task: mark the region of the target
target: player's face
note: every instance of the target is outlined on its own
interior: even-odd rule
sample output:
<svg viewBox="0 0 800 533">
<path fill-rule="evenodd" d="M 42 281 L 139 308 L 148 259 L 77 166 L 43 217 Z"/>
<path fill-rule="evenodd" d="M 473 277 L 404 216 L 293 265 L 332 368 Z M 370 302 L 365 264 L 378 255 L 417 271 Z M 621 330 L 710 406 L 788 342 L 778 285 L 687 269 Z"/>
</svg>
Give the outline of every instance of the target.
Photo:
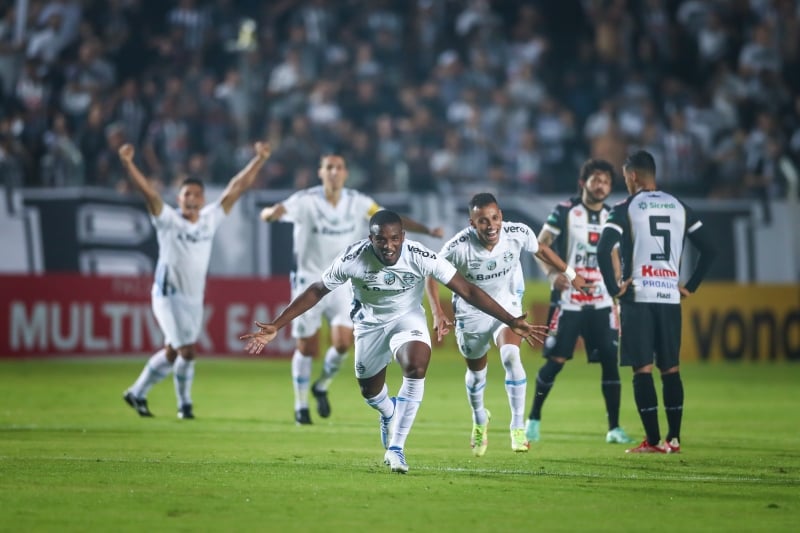
<svg viewBox="0 0 800 533">
<path fill-rule="evenodd" d="M 193 222 L 199 218 L 199 213 L 205 202 L 204 193 L 204 188 L 196 184 L 188 184 L 182 186 L 178 193 L 178 205 L 183 217 Z"/>
<path fill-rule="evenodd" d="M 496 204 L 492 203 L 483 207 L 470 209 L 470 224 L 476 231 L 479 240 L 485 247 L 492 247 L 499 242 L 503 219 L 502 212 Z"/>
<path fill-rule="evenodd" d="M 601 203 L 609 196 L 612 186 L 612 179 L 608 172 L 596 171 L 591 174 L 585 183 L 583 189 L 587 197 L 586 200 L 590 203 Z"/>
<path fill-rule="evenodd" d="M 380 226 L 374 226 L 370 229 L 370 233 L 369 237 L 374 251 L 379 260 L 385 265 L 390 266 L 395 265 L 400 256 L 405 235 L 404 231 L 401 224 L 393 223 Z"/>
<path fill-rule="evenodd" d="M 335 192 L 339 191 L 343 188 L 348 176 L 348 172 L 343 158 L 339 156 L 327 156 L 322 159 L 318 174 L 322 182 L 324 187 L 327 192 Z"/>
<path fill-rule="evenodd" d="M 636 194 L 638 187 L 636 180 L 636 175 L 635 171 L 623 168 L 623 174 L 625 179 L 625 183 L 628 190 L 630 194 Z"/>
</svg>

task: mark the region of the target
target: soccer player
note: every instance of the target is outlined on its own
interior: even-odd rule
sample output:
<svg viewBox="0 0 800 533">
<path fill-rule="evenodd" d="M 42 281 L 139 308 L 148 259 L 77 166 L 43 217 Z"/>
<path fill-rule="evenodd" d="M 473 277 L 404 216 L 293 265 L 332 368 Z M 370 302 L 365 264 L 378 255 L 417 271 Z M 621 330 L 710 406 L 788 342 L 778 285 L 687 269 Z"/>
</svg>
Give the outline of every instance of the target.
<svg viewBox="0 0 800 533">
<path fill-rule="evenodd" d="M 270 155 L 270 145 L 258 141 L 254 146 L 255 155 L 239 173 L 232 178 L 218 200 L 205 206 L 204 186 L 201 181 L 191 178 L 184 180 L 178 192 L 176 209 L 164 203 L 162 197 L 134 163 L 134 146 L 126 144 L 119 148 L 119 156 L 134 185 L 143 195 L 157 235 L 159 251 L 152 293 L 152 305 L 155 316 L 164 336 L 165 346 L 150 358 L 135 383 L 125 391 L 123 398 L 142 417 L 152 417 L 146 397 L 150 388 L 174 371 L 174 383 L 178 404 L 178 418 L 194 419 L 191 391 L 195 370 L 196 343 L 203 324 L 203 300 L 213 238 L 218 228 L 237 200 L 253 183 L 261 167 Z"/>
<path fill-rule="evenodd" d="M 589 362 L 599 362 L 601 366 L 601 389 L 605 403 L 608 427 L 605 441 L 609 443 L 629 443 L 634 442 L 619 425 L 621 387 L 618 360 L 618 318 L 616 306 L 605 287 L 597 263 L 597 245 L 610 209 L 604 202 L 612 190 L 614 170 L 611 164 L 603 160 L 589 159 L 582 165 L 578 179 L 579 195 L 556 206 L 539 234 L 539 243 L 552 246 L 559 256 L 588 282 L 584 290 L 575 290 L 559 271 L 539 261 L 541 267 L 551 281 L 553 293 L 550 322 L 550 336 L 545 343 L 543 354 L 546 361 L 538 372 L 534 396 L 526 429 L 527 438 L 534 443 L 540 439 L 541 410 L 558 374 L 568 360 L 572 359 L 577 338 L 582 336 Z M 613 248 L 612 258 L 615 268 L 619 271 L 618 248 Z"/>
<path fill-rule="evenodd" d="M 513 332 L 531 342 L 540 341 L 544 326 L 535 326 L 525 322 L 525 314 L 515 317 L 478 287 L 470 283 L 458 273 L 454 266 L 419 242 L 406 240 L 400 216 L 389 210 L 380 210 L 369 219 L 369 238 L 356 242 L 345 249 L 323 273 L 322 279 L 313 283 L 293 300 L 287 308 L 271 323 L 257 323 L 258 332 L 241 336 L 247 342 L 246 351 L 257 354 L 292 320 L 315 306 L 329 293 L 351 280 L 354 297 L 351 311 L 355 332 L 355 372 L 362 395 L 369 406 L 379 411 L 381 440 L 385 449 L 384 462 L 390 466 L 392 472 L 407 473 L 408 467 L 404 452 L 405 444 L 423 397 L 425 377 L 431 354 L 430 338 L 422 304 L 424 281 L 428 275 L 445 284 L 463 299 L 509 326 Z M 403 382 L 396 397 L 390 397 L 386 383 L 386 368 L 395 358 L 403 371 Z"/>
<path fill-rule="evenodd" d="M 469 225 L 459 232 L 444 245 L 439 255 L 453 264 L 464 278 L 491 294 L 506 311 L 515 316 L 522 314 L 522 298 L 524 291 L 524 281 L 520 259 L 521 252 L 526 251 L 564 275 L 578 291 L 585 282 L 546 245 L 540 245 L 533 230 L 525 224 L 505 221 L 495 197 L 487 192 L 474 195 L 469 204 Z M 504 322 L 486 314 L 454 293 L 452 300 L 458 346 L 467 366 L 465 378 L 467 398 L 472 410 L 473 427 L 471 437 L 471 445 L 474 456 L 480 457 L 486 453 L 488 442 L 488 424 L 492 414 L 484 406 L 484 392 L 487 381 L 487 354 L 493 341 L 498 347 L 502 364 L 505 369 L 505 386 L 511 413 L 510 429 L 511 449 L 516 452 L 528 452 L 529 444 L 525 436 L 524 415 L 527 377 L 520 359 L 520 337 Z M 432 311 L 434 328 L 439 340 L 448 333 L 452 324 L 441 306 L 437 281 L 428 278 L 426 286 Z"/>
<path fill-rule="evenodd" d="M 293 223 L 294 269 L 290 276 L 293 299 L 312 283 L 318 280 L 325 269 L 335 258 L 338 252 L 364 235 L 367 220 L 381 208 L 372 198 L 344 186 L 348 175 L 345 160 L 340 155 L 328 154 L 321 157 L 318 175 L 322 184 L 295 193 L 281 203 L 263 209 L 259 218 L 268 222 L 280 220 Z M 297 340 L 291 366 L 294 394 L 295 419 L 297 424 L 312 424 L 309 409 L 309 387 L 316 401 L 318 414 L 324 418 L 330 417 L 331 409 L 327 391 L 353 341 L 353 325 L 349 315 L 351 292 L 348 286 L 335 292 L 320 305 L 298 317 L 292 324 L 292 336 Z M 312 362 L 319 352 L 319 331 L 324 316 L 330 327 L 331 346 L 326 350 L 320 377 L 311 385 Z M 429 229 L 421 223 L 403 217 L 404 229 L 437 237 L 444 235 L 441 228 Z"/>
<path fill-rule="evenodd" d="M 680 438 L 684 393 L 679 367 L 681 332 L 681 298 L 688 297 L 696 290 L 710 267 L 714 252 L 707 230 L 692 210 L 676 197 L 657 189 L 655 161 L 647 151 L 637 151 L 628 157 L 623 166 L 625 182 L 630 195 L 626 200 L 614 206 L 604 227 L 598 246 L 598 262 L 607 291 L 620 301 L 621 336 L 620 357 L 622 366 L 632 366 L 634 397 L 646 435 L 640 446 L 626 450 L 631 453 L 675 453 L 680 451 Z M 683 254 L 685 236 L 697 248 L 699 255 L 693 271 L 685 285 L 680 284 L 679 271 Z M 662 444 L 658 418 L 658 400 L 652 374 L 654 364 L 661 372 L 663 401 L 668 427 L 666 438 Z M 611 257 L 612 250 L 619 242 L 622 266 L 622 280 L 617 280 Z"/>
</svg>

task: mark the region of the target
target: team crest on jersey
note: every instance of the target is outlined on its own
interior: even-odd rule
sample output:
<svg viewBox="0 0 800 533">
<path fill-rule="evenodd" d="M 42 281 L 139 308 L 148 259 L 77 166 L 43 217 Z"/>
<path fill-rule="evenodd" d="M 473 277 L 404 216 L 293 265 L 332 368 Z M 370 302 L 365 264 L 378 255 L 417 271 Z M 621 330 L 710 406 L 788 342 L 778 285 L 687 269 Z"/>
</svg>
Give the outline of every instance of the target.
<svg viewBox="0 0 800 533">
<path fill-rule="evenodd" d="M 416 276 L 414 274 L 410 273 L 404 273 L 401 278 L 404 285 L 409 285 L 413 284 L 416 280 Z"/>
<path fill-rule="evenodd" d="M 574 211 L 573 212 L 576 217 L 580 217 L 583 216 L 583 212 L 579 209 L 577 209 Z"/>
<path fill-rule="evenodd" d="M 490 260 L 487 264 L 486 266 L 489 271 L 491 271 L 495 269 L 497 265 L 496 261 L 494 260 Z"/>
<path fill-rule="evenodd" d="M 642 210 L 648 209 L 647 208 L 648 204 L 644 201 L 640 201 L 638 204 L 638 207 Z"/>
<path fill-rule="evenodd" d="M 396 280 L 396 276 L 393 272 L 389 272 L 384 274 L 384 282 L 388 285 L 392 285 Z"/>
<path fill-rule="evenodd" d="M 509 262 L 513 261 L 514 257 L 514 254 L 510 251 L 506 251 L 503 256 L 503 258 L 505 262 Z"/>
<path fill-rule="evenodd" d="M 481 266 L 481 261 L 470 261 L 468 265 L 468 268 L 471 270 L 475 270 L 480 268 Z"/>
</svg>

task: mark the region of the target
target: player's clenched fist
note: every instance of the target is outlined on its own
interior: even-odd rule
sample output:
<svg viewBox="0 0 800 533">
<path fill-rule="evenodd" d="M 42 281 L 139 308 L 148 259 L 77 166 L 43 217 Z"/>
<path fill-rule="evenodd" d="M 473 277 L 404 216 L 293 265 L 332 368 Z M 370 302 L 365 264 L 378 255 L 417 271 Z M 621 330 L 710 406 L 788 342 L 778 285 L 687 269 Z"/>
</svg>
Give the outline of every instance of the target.
<svg viewBox="0 0 800 533">
<path fill-rule="evenodd" d="M 135 152 L 133 145 L 126 143 L 119 148 L 118 153 L 122 161 L 127 162 L 131 161 L 133 159 Z"/>
</svg>

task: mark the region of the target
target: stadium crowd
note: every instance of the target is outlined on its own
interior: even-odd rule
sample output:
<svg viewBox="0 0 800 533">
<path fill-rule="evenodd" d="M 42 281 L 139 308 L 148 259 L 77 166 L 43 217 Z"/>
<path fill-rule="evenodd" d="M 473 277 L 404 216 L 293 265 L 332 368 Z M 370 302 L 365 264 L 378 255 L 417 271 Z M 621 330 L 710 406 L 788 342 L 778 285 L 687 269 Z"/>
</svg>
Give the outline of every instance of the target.
<svg viewBox="0 0 800 533">
<path fill-rule="evenodd" d="M 127 181 L 116 151 L 126 141 L 140 147 L 141 166 L 163 187 L 190 175 L 220 185 L 250 158 L 253 139 L 268 139 L 275 152 L 261 173 L 258 187 L 297 188 L 315 184 L 319 154 L 332 149 L 348 159 L 351 186 L 368 192 L 409 191 L 421 192 L 492 186 L 499 191 L 572 192 L 579 165 L 588 157 L 604 158 L 619 168 L 628 153 L 641 147 L 655 155 L 661 186 L 685 196 L 780 198 L 800 161 L 800 0 L 301 0 L 0 0 L 0 174 L 7 182 L 26 187 L 80 185 L 127 189 Z"/>
</svg>

